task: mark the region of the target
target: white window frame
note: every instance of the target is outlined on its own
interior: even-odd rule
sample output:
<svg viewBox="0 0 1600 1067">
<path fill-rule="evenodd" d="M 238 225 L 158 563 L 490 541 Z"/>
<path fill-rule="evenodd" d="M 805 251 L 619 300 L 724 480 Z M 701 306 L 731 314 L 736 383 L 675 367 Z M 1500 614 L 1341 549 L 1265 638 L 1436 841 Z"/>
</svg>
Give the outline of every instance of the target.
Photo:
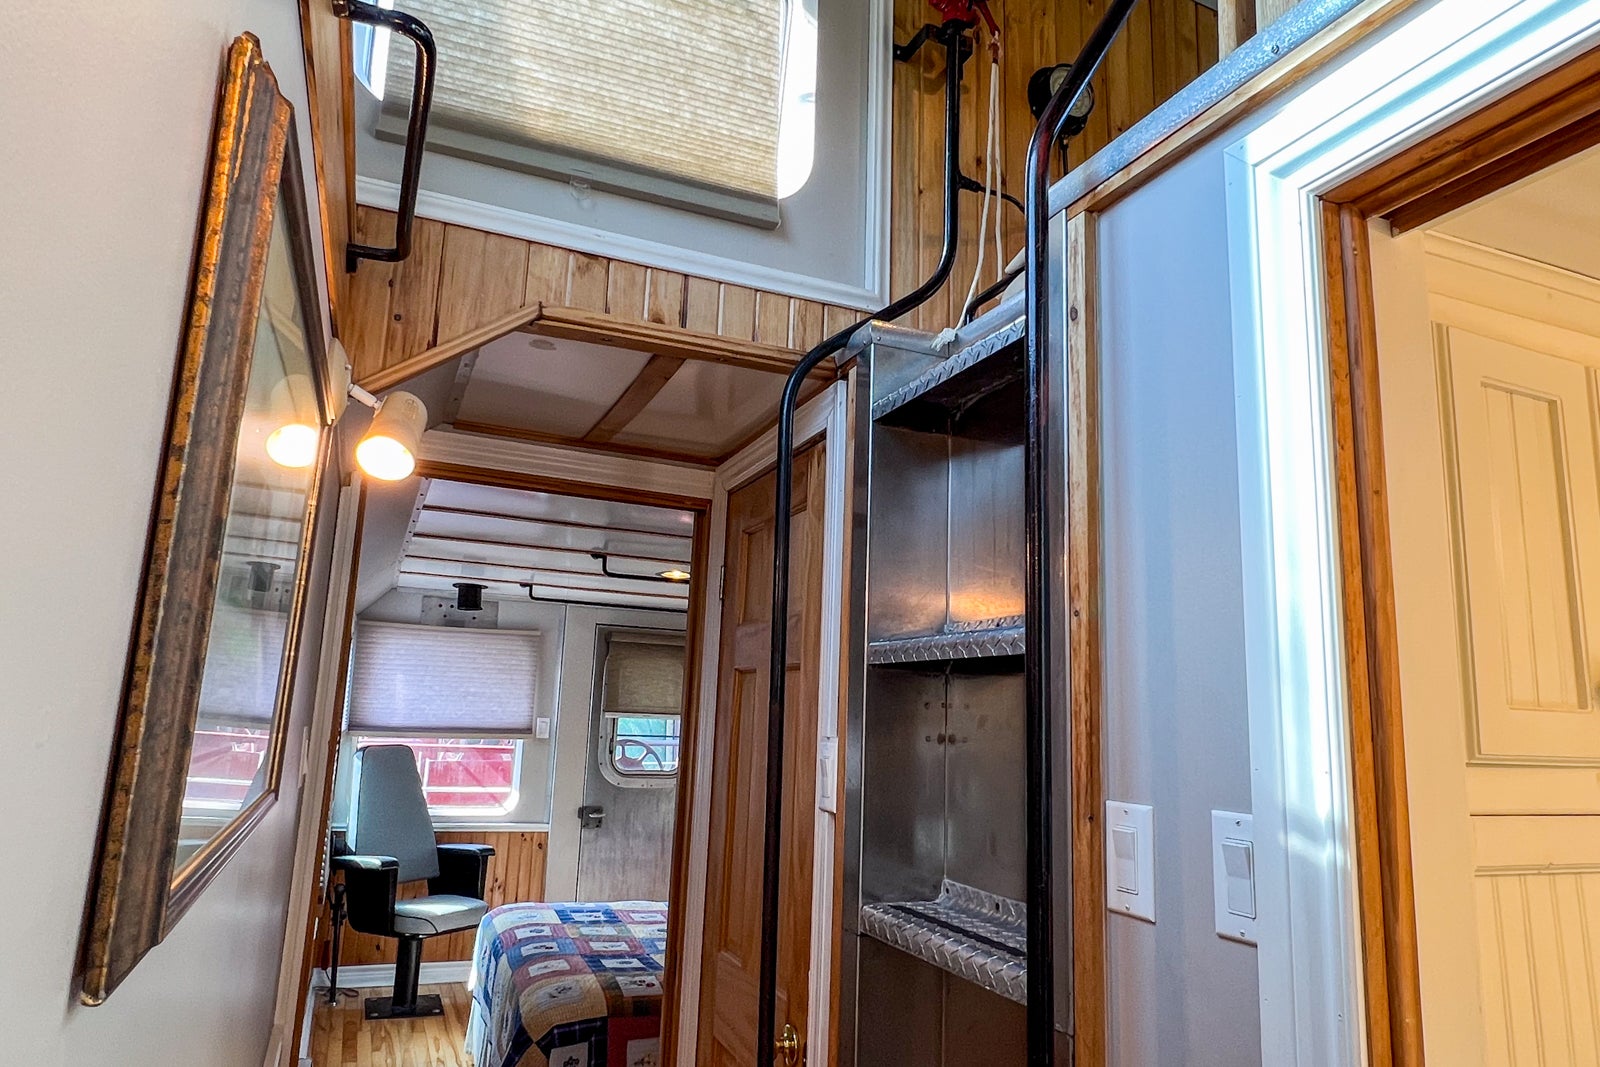
<svg viewBox="0 0 1600 1067">
<path fill-rule="evenodd" d="M 679 236 L 722 221 L 601 191 L 584 194 L 567 183 L 520 174 L 529 183 L 525 210 L 491 202 L 479 190 L 493 184 L 468 161 L 434 156 L 423 177 L 431 186 L 419 191 L 416 211 L 421 217 L 708 279 L 856 309 L 873 310 L 888 302 L 890 262 L 890 191 L 893 13 L 889 0 L 819 0 L 818 84 L 830 82 L 829 61 L 836 50 L 827 25 L 828 5 L 866 4 L 866 33 L 858 37 L 867 59 L 862 88 L 861 171 L 850 176 L 850 188 L 863 188 L 865 212 L 860 233 L 849 235 L 863 243 L 861 271 L 842 273 L 836 265 L 773 251 L 783 264 L 755 262 L 740 250 L 770 240 L 782 247 L 784 228 L 775 235 L 730 223 L 743 234 L 725 237 L 714 249 Z M 372 173 L 398 174 L 400 147 L 377 139 L 372 130 L 380 105 L 367 93 L 358 94 L 356 131 L 358 165 L 368 169 L 355 177 L 357 203 L 393 211 L 398 205 L 399 183 Z M 818 160 L 828 138 L 828 123 L 819 113 L 813 139 Z M 825 189 L 796 227 L 806 228 L 829 197 Z M 634 204 L 624 220 L 610 210 L 622 201 Z M 798 207 L 786 199 L 785 220 Z M 817 181 L 816 161 L 806 189 Z M 586 205 L 581 213 L 569 205 L 573 201 Z M 439 182 L 457 192 L 439 192 Z"/>
<path fill-rule="evenodd" d="M 676 785 L 681 769 L 681 762 L 670 771 L 656 772 L 635 772 L 625 771 L 615 765 L 616 722 L 623 718 L 643 718 L 675 720 L 680 728 L 679 740 L 682 744 L 682 714 L 661 714 L 653 713 L 639 714 L 602 712 L 600 716 L 601 736 L 596 751 L 600 771 L 607 781 L 621 788 L 671 788 Z"/>
<path fill-rule="evenodd" d="M 430 804 L 428 808 L 431 819 L 438 825 L 454 825 L 460 823 L 496 823 L 509 821 L 515 816 L 523 800 L 522 789 L 524 776 L 525 736 L 500 738 L 473 738 L 469 740 L 490 740 L 510 742 L 514 747 L 511 791 L 509 802 L 503 811 L 487 809 L 437 808 Z M 352 760 L 355 752 L 361 748 L 376 744 L 396 744 L 408 741 L 439 741 L 445 739 L 443 735 L 420 734 L 352 733 L 347 738 Z M 353 791 L 355 785 L 352 775 L 348 788 Z M 423 786 L 426 797 L 427 784 L 424 780 Z M 350 799 L 353 804 L 353 792 Z"/>
</svg>

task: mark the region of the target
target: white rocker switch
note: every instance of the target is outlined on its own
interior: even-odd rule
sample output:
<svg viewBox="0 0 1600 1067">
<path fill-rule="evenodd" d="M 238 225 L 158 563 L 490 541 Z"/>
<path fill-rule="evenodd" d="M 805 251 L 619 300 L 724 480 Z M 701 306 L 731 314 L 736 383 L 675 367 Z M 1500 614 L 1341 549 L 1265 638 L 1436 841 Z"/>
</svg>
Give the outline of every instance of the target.
<svg viewBox="0 0 1600 1067">
<path fill-rule="evenodd" d="M 1155 923 L 1153 809 L 1148 805 L 1107 801 L 1106 806 L 1106 828 L 1107 908 L 1114 913 Z"/>
<path fill-rule="evenodd" d="M 1256 921 L 1257 913 L 1254 860 L 1253 817 L 1247 813 L 1212 811 L 1212 841 L 1214 876 L 1214 901 L 1216 932 L 1220 937 L 1256 945 Z"/>
</svg>

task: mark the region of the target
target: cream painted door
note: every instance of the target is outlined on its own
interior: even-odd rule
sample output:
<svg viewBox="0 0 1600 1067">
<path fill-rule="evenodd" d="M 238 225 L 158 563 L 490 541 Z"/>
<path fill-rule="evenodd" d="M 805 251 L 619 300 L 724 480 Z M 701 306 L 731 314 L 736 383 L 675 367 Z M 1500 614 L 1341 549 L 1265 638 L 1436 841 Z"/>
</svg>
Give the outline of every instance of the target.
<svg viewBox="0 0 1600 1067">
<path fill-rule="evenodd" d="M 1423 332 L 1380 328 L 1381 369 L 1415 876 L 1426 1051 L 1430 1064 L 1600 1065 L 1600 555 L 1599 340 L 1551 328 L 1530 316 L 1508 314 L 1493 280 L 1428 259 L 1432 291 Z"/>
</svg>

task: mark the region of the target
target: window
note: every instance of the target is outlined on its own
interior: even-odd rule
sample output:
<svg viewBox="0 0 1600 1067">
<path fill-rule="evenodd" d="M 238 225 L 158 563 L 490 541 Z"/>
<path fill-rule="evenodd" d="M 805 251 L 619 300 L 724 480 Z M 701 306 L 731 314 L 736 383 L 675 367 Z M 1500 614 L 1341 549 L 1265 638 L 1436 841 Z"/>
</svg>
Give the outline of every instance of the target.
<svg viewBox="0 0 1600 1067">
<path fill-rule="evenodd" d="M 435 150 L 770 228 L 778 225 L 778 201 L 802 188 L 811 170 L 814 149 L 817 42 L 815 5 L 801 0 L 590 0 L 577 4 L 538 0 L 410 0 L 406 6 L 433 30 L 439 57 L 429 141 Z M 358 41 L 356 67 L 384 102 L 378 135 L 402 139 L 414 73 L 414 49 L 398 41 L 391 53 L 386 33 Z"/>
<path fill-rule="evenodd" d="M 596 746 L 604 776 L 615 784 L 625 786 L 668 785 L 676 778 L 680 757 L 684 670 L 684 644 L 681 634 L 613 631 L 606 636 L 600 700 L 601 744 Z"/>
<path fill-rule="evenodd" d="M 367 621 L 358 622 L 354 637 L 347 726 L 357 748 L 378 744 L 401 744 L 412 748 L 429 808 L 436 816 L 460 818 L 502 818 L 513 813 L 519 798 L 523 740 L 535 731 L 540 633 L 530 630 L 461 628 Z"/>
<path fill-rule="evenodd" d="M 398 744 L 412 748 L 430 813 L 448 817 L 499 817 L 509 814 L 516 805 L 520 784 L 521 740 L 510 739 L 358 736 L 355 743 L 358 749 L 375 744 Z"/>
</svg>

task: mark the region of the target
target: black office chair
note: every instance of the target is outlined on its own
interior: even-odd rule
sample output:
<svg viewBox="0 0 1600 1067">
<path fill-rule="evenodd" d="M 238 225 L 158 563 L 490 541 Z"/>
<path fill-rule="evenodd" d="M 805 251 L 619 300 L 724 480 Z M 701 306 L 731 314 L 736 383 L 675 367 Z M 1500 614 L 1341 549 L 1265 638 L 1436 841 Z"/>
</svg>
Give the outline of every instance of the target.
<svg viewBox="0 0 1600 1067">
<path fill-rule="evenodd" d="M 393 996 L 367 998 L 364 1012 L 366 1019 L 403 1018 L 443 1014 L 440 997 L 433 995 L 418 997 L 422 941 L 428 937 L 475 927 L 487 911 L 484 889 L 492 846 L 477 844 L 437 844 L 412 750 L 402 745 L 379 745 L 359 749 L 355 757 L 356 788 L 347 834 L 348 853 L 333 858 L 334 866 L 343 873 L 349 925 L 359 932 L 399 939 Z M 427 879 L 429 895 L 397 900 L 398 886 L 423 879 Z"/>
</svg>

